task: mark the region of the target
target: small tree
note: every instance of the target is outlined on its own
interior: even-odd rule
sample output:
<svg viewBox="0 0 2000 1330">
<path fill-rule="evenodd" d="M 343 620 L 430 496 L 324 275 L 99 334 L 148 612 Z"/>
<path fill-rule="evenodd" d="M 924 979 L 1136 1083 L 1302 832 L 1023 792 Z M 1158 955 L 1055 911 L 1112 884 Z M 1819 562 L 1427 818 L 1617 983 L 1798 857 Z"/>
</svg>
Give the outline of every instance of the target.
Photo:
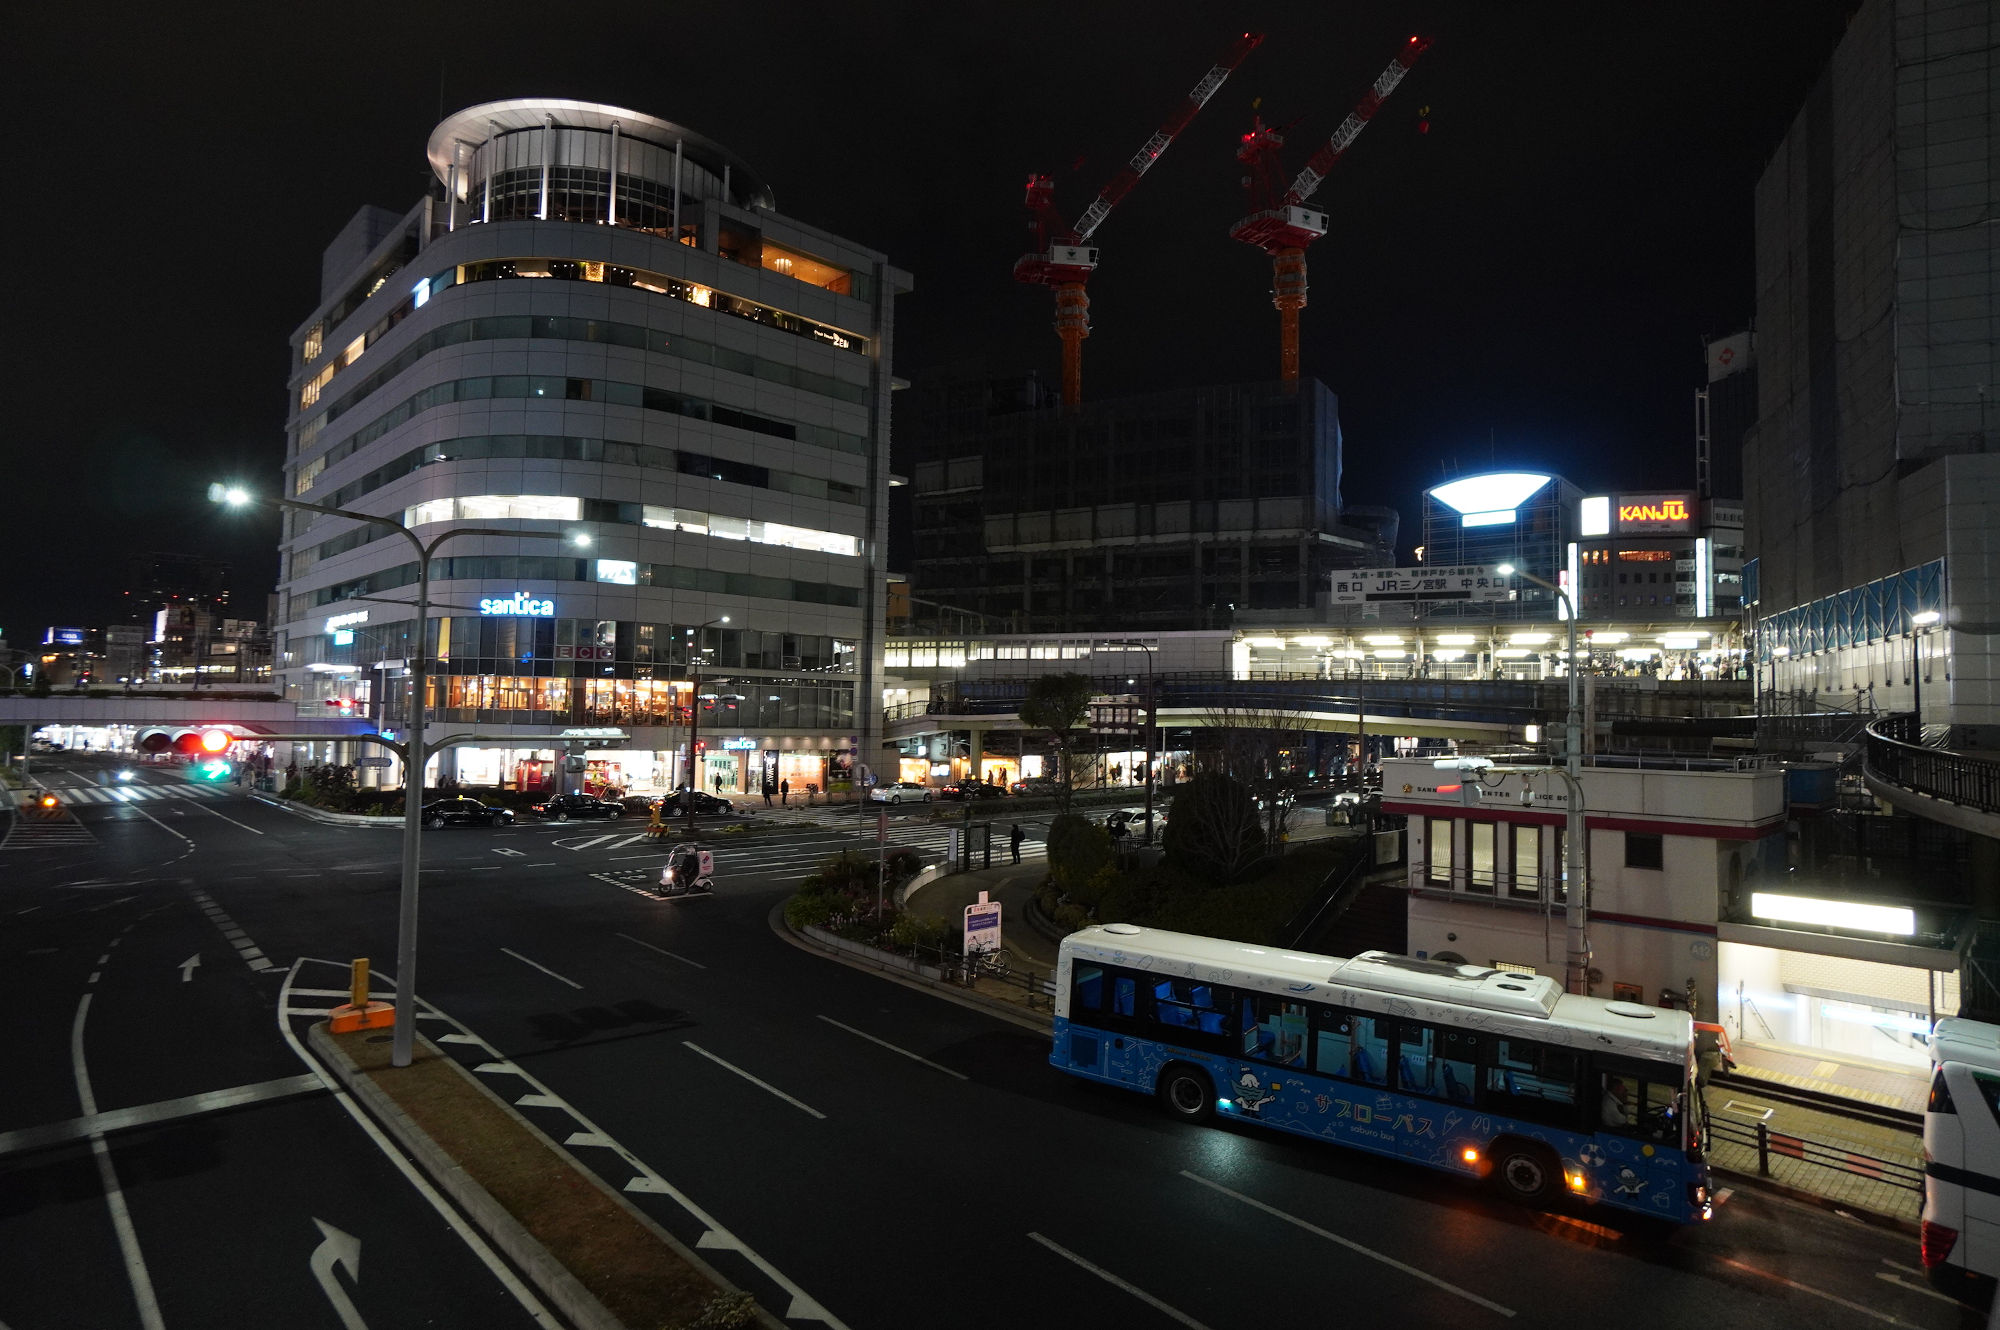
<svg viewBox="0 0 2000 1330">
<path fill-rule="evenodd" d="M 1067 812 L 1075 789 L 1072 753 L 1072 733 L 1086 718 L 1095 689 L 1090 679 L 1083 674 L 1071 672 L 1041 676 L 1032 681 L 1018 714 L 1024 726 L 1047 732 L 1057 750 L 1060 772 L 1058 788 L 1059 807 Z"/>
<path fill-rule="evenodd" d="M 1052 819 L 1047 839 L 1047 850 L 1051 876 L 1060 890 L 1072 893 L 1115 862 L 1115 851 L 1106 829 L 1079 816 L 1064 813 Z"/>
<path fill-rule="evenodd" d="M 1205 771 L 1198 773 L 1176 793 L 1163 839 L 1166 856 L 1184 872 L 1218 885 L 1234 880 L 1263 857 L 1266 841 L 1253 794 L 1244 783 L 1221 772 Z"/>
</svg>

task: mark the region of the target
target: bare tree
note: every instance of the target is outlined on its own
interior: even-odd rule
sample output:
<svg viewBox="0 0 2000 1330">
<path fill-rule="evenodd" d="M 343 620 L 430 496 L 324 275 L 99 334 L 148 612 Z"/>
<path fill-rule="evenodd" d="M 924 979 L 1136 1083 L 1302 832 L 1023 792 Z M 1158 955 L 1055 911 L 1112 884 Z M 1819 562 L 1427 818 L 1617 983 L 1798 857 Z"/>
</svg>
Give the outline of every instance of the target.
<svg viewBox="0 0 2000 1330">
<path fill-rule="evenodd" d="M 1228 774 L 1243 783 L 1257 801 L 1267 843 L 1280 844 L 1287 833 L 1291 805 L 1290 790 L 1301 781 L 1282 770 L 1282 755 L 1288 750 L 1295 752 L 1307 745 L 1313 732 L 1310 714 L 1285 707 L 1223 704 L 1207 710 L 1202 719 L 1214 741 L 1206 768 Z"/>
<path fill-rule="evenodd" d="M 1095 688 L 1088 676 L 1072 672 L 1040 676 L 1032 681 L 1018 714 L 1024 725 L 1046 732 L 1056 747 L 1061 771 L 1058 787 L 1059 806 L 1065 811 L 1070 807 L 1074 789 L 1073 744 L 1076 728 L 1086 720 Z"/>
</svg>

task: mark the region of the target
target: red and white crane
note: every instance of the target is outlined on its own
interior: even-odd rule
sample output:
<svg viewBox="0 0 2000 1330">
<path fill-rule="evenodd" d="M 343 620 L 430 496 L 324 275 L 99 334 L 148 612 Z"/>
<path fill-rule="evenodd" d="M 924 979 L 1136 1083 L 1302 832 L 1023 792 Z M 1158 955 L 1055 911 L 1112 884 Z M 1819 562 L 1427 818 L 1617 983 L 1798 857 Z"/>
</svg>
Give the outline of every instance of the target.
<svg viewBox="0 0 2000 1330">
<path fill-rule="evenodd" d="M 1274 261 L 1273 303 L 1281 315 L 1281 380 L 1295 386 L 1299 376 L 1299 311 L 1308 303 L 1304 248 L 1327 232 L 1327 213 L 1303 206 L 1432 41 L 1413 35 L 1348 116 L 1280 195 L 1279 153 L 1285 142 L 1282 130 L 1256 120 L 1250 133 L 1244 135 L 1236 154 L 1247 170 L 1244 179 L 1254 211 L 1230 228 L 1230 237 L 1263 249 Z"/>
<path fill-rule="evenodd" d="M 1012 271 L 1016 280 L 1054 287 L 1056 307 L 1055 327 L 1062 344 L 1062 388 L 1064 405 L 1073 406 L 1080 401 L 1081 343 L 1090 331 L 1085 283 L 1097 264 L 1099 250 L 1087 243 L 1115 206 L 1124 198 L 1263 37 L 1261 33 L 1244 33 L 1233 43 L 1139 151 L 1105 185 L 1074 226 L 1065 226 L 1054 205 L 1054 180 L 1047 174 L 1030 175 L 1025 196 L 1036 249 L 1017 260 Z"/>
</svg>

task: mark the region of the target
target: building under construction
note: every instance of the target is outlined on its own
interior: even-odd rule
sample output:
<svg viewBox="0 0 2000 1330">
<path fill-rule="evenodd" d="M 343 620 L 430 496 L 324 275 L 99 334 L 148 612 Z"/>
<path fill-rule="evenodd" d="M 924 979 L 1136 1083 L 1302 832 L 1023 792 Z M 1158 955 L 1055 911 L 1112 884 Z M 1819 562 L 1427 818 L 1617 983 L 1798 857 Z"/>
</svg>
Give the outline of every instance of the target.
<svg viewBox="0 0 2000 1330">
<path fill-rule="evenodd" d="M 1016 632 L 1138 631 L 1228 627 L 1236 610 L 1312 607 L 1335 568 L 1392 565 L 1398 518 L 1390 508 L 1343 509 L 1340 493 L 1341 443 L 1337 398 L 1317 380 L 1186 389 L 1061 407 L 1052 389 L 1032 377 L 996 379 L 962 371 L 922 379 L 898 397 L 897 443 L 913 481 L 912 617 L 918 625 L 950 618 L 960 627 Z"/>
</svg>

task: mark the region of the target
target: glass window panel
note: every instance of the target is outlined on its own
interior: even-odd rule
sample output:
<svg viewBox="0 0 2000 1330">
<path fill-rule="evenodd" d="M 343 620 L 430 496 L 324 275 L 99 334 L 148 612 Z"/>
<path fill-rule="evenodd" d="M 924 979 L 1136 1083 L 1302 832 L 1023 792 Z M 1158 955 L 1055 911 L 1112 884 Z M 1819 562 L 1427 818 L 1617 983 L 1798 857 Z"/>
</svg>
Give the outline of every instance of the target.
<svg viewBox="0 0 2000 1330">
<path fill-rule="evenodd" d="M 1493 894 L 1497 873 L 1496 855 L 1497 825 L 1489 822 L 1471 822 L 1469 826 L 1469 868 L 1466 886 L 1467 891 L 1482 894 Z"/>
</svg>

